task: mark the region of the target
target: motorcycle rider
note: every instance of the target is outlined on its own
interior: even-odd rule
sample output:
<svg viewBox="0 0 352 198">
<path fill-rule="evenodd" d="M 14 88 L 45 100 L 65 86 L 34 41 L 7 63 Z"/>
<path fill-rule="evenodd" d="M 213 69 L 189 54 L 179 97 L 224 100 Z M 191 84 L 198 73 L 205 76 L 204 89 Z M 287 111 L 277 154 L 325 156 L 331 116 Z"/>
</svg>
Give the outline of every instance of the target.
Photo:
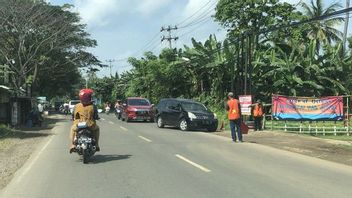
<svg viewBox="0 0 352 198">
<path fill-rule="evenodd" d="M 116 109 L 120 108 L 121 104 L 121 100 L 118 99 L 115 104 L 114 108 Z"/>
<path fill-rule="evenodd" d="M 86 122 L 88 126 L 92 133 L 92 134 L 96 141 L 96 151 L 100 151 L 99 142 L 100 129 L 95 120 L 99 119 L 97 109 L 94 104 L 93 105 L 92 98 L 93 90 L 89 89 L 84 89 L 80 90 L 79 95 L 80 103 L 76 104 L 74 108 L 73 119 L 73 124 L 71 128 L 70 135 L 70 142 L 71 144 L 70 149 L 70 153 L 74 152 L 75 150 L 74 140 L 76 136 L 77 130 L 78 130 L 77 125 L 80 122 Z"/>
</svg>

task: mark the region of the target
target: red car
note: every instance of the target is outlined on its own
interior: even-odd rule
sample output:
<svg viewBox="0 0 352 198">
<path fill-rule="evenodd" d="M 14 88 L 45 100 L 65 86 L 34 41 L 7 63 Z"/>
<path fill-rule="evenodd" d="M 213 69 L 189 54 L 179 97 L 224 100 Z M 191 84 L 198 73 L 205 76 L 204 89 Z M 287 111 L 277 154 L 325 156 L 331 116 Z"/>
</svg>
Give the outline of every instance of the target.
<svg viewBox="0 0 352 198">
<path fill-rule="evenodd" d="M 140 120 L 154 122 L 154 114 L 153 105 L 147 99 L 139 97 L 129 97 L 124 104 L 123 102 L 122 109 L 121 120 L 124 121 L 128 122 L 132 120 Z"/>
</svg>

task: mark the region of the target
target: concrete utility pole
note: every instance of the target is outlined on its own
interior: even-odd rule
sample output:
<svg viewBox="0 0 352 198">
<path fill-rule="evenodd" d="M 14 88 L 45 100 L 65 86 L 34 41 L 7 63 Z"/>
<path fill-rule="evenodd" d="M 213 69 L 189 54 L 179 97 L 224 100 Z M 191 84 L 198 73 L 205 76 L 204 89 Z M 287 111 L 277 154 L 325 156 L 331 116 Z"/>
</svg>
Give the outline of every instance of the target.
<svg viewBox="0 0 352 198">
<path fill-rule="evenodd" d="M 163 27 L 161 28 L 161 32 L 167 31 L 168 32 L 168 36 L 163 36 L 161 40 L 162 43 L 165 39 L 166 40 L 170 43 L 169 44 L 170 49 L 172 49 L 172 45 L 171 41 L 173 40 L 175 41 L 180 37 L 172 37 L 171 31 L 173 30 L 177 30 L 178 29 L 177 26 L 172 27 L 171 26 L 165 27 L 167 28 Z"/>
<path fill-rule="evenodd" d="M 109 63 L 110 71 L 110 76 L 112 76 L 112 63 L 116 61 L 115 59 L 110 59 L 105 61 Z"/>
<path fill-rule="evenodd" d="M 342 53 L 344 53 L 347 48 L 346 45 L 347 35 L 348 31 L 349 19 L 349 12 L 347 12 L 345 18 L 344 32 L 343 37 L 343 48 Z M 349 8 L 350 4 L 350 0 L 346 0 L 346 8 Z"/>
</svg>

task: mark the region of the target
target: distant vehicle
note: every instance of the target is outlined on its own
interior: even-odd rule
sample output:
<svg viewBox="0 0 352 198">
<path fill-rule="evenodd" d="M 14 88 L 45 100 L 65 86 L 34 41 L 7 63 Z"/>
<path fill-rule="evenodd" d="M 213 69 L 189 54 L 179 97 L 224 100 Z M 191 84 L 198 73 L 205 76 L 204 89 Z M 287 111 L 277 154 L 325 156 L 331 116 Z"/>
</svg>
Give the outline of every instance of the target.
<svg viewBox="0 0 352 198">
<path fill-rule="evenodd" d="M 73 109 L 76 104 L 80 103 L 80 100 L 70 100 L 69 103 L 69 110 L 71 114 L 73 113 Z"/>
<path fill-rule="evenodd" d="M 189 99 L 180 99 L 171 98 L 167 99 L 161 99 L 159 103 L 156 106 L 156 113 L 155 117 L 158 127 L 162 128 L 166 125 L 174 126 L 179 127 L 183 131 L 195 129 L 205 129 L 210 132 L 216 131 L 218 124 L 217 116 L 209 110 L 202 104 Z"/>
<path fill-rule="evenodd" d="M 147 99 L 139 97 L 128 97 L 126 101 L 122 106 L 121 116 L 121 120 L 124 121 L 128 122 L 132 120 L 140 120 L 154 122 L 154 116 L 153 105 Z"/>
</svg>

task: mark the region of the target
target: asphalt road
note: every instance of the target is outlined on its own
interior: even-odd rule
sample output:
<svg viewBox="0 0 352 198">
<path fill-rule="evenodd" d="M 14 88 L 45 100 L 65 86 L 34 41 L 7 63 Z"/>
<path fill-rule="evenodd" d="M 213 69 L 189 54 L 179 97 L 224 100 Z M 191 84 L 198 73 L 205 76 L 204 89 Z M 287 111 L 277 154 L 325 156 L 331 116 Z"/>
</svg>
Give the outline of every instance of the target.
<svg viewBox="0 0 352 198">
<path fill-rule="evenodd" d="M 233 143 L 227 138 L 201 132 L 185 132 L 172 128 L 158 129 L 155 123 L 147 123 L 137 122 L 127 123 L 118 120 L 112 115 L 101 115 L 102 119 L 98 123 L 101 129 L 101 151 L 94 156 L 89 164 L 83 164 L 77 154 L 68 154 L 68 132 L 71 124 L 69 120 L 60 123 L 54 129 L 55 135 L 49 137 L 38 148 L 23 167 L 16 174 L 13 180 L 0 194 L 1 198 L 56 198 L 69 197 L 75 198 L 116 197 L 131 198 L 140 197 L 161 198 L 182 197 L 212 197 L 281 197 L 327 197 L 352 198 L 352 171 L 351 167 L 251 143 Z"/>
</svg>

